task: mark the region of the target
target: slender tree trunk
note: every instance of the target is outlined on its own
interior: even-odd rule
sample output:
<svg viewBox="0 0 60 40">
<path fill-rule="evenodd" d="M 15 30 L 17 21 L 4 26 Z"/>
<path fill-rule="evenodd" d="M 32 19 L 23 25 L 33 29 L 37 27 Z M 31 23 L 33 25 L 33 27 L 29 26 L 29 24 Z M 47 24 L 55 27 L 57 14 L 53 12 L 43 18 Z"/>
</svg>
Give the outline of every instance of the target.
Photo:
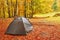
<svg viewBox="0 0 60 40">
<path fill-rule="evenodd" d="M 14 7 L 14 16 L 17 16 L 17 0 L 16 1 L 16 3 Z"/>
<path fill-rule="evenodd" d="M 31 8 L 32 14 L 31 12 L 31 17 L 33 17 L 33 12 L 34 14 L 33 9 L 33 0 L 31 0 Z"/>
<path fill-rule="evenodd" d="M 16 0 L 16 14 L 18 17 L 18 0 Z"/>
<path fill-rule="evenodd" d="M 1 6 L 0 6 L 0 18 L 1 18 Z M 1 3 L 1 2 L 0 2 Z M 0 4 L 1 5 L 1 4 Z"/>
<path fill-rule="evenodd" d="M 12 16 L 13 18 L 13 14 L 12 5 L 12 0 L 11 1 L 11 10 Z"/>
<path fill-rule="evenodd" d="M 10 14 L 10 6 L 8 0 L 7 0 L 8 10 L 9 17 L 11 17 Z"/>
<path fill-rule="evenodd" d="M 5 17 L 5 9 L 3 4 L 3 9 L 4 19 Z"/>
<path fill-rule="evenodd" d="M 0 9 L 0 19 L 1 17 L 1 7 Z"/>
<path fill-rule="evenodd" d="M 4 7 L 4 0 L 2 0 L 2 18 L 5 18 L 5 14 Z"/>
<path fill-rule="evenodd" d="M 25 9 L 24 7 L 24 15 L 26 18 L 26 0 L 24 2 Z"/>
</svg>

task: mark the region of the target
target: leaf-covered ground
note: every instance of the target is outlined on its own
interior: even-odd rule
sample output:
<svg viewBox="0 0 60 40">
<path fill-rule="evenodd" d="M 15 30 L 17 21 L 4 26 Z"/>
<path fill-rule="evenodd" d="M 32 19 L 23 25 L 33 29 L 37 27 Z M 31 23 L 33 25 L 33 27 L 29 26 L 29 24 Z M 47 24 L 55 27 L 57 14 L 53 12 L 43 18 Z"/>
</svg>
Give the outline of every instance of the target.
<svg viewBox="0 0 60 40">
<path fill-rule="evenodd" d="M 60 24 L 56 22 L 52 21 L 49 20 L 51 19 L 46 18 L 48 19 L 38 19 L 40 18 L 36 19 L 30 19 L 30 23 L 31 22 L 33 26 L 33 30 L 25 36 L 16 36 L 8 35 L 4 34 L 8 26 L 11 22 L 13 19 L 11 18 L 7 18 L 9 19 L 3 19 L 5 20 L 0 19 L 0 40 L 60 40 Z"/>
</svg>

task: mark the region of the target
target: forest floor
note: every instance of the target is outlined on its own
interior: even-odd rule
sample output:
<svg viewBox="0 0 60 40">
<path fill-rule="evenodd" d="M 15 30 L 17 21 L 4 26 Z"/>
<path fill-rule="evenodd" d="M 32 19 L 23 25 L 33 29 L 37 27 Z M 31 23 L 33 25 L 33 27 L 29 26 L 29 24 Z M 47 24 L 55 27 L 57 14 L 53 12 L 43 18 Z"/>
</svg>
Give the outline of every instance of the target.
<svg viewBox="0 0 60 40">
<path fill-rule="evenodd" d="M 3 19 L 5 20 L 1 19 L 0 20 L 0 40 L 60 40 L 60 17 L 53 17 L 51 18 L 35 18 L 29 19 L 33 26 L 33 30 L 25 36 L 16 36 L 8 35 L 4 34 L 9 24 L 12 22 L 13 18 Z"/>
</svg>

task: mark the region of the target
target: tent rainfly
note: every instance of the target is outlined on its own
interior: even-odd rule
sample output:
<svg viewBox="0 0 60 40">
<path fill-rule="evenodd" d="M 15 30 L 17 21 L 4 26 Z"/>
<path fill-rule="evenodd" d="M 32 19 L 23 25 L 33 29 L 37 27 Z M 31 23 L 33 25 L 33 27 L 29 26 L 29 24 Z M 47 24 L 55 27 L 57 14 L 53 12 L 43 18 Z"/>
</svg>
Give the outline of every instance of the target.
<svg viewBox="0 0 60 40">
<path fill-rule="evenodd" d="M 7 34 L 18 35 L 25 35 L 29 32 L 32 31 L 33 27 L 31 23 L 30 24 L 29 20 L 23 17 L 19 17 L 15 19 L 10 23 L 10 24 L 7 29 L 5 33 Z"/>
</svg>

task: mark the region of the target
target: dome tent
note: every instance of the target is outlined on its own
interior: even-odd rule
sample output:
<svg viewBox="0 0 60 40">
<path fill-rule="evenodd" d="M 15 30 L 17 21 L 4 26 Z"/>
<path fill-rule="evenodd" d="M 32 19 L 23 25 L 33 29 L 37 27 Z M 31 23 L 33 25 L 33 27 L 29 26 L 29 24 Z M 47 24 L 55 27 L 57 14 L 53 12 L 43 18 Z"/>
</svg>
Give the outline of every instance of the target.
<svg viewBox="0 0 60 40">
<path fill-rule="evenodd" d="M 23 17 L 19 17 L 15 19 L 11 22 L 6 31 L 6 34 L 14 34 L 12 35 L 16 34 L 14 35 L 18 34 L 21 35 L 19 34 L 23 35 L 26 34 L 32 30 L 33 28 L 32 24 L 29 22 L 29 20 Z"/>
</svg>

